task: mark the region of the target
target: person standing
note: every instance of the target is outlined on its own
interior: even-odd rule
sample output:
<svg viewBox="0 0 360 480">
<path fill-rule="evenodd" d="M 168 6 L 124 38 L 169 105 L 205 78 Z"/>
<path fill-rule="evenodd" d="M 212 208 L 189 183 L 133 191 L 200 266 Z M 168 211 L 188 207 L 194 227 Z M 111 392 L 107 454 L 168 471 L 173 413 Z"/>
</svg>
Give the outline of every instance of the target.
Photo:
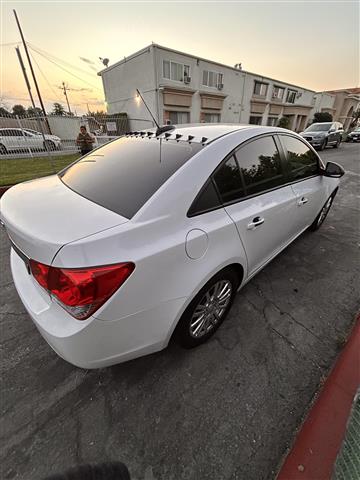
<svg viewBox="0 0 360 480">
<path fill-rule="evenodd" d="M 81 125 L 80 130 L 80 131 L 76 140 L 76 144 L 80 147 L 81 155 L 84 155 L 90 152 L 93 148 L 94 138 L 86 131 L 86 127 Z"/>
</svg>

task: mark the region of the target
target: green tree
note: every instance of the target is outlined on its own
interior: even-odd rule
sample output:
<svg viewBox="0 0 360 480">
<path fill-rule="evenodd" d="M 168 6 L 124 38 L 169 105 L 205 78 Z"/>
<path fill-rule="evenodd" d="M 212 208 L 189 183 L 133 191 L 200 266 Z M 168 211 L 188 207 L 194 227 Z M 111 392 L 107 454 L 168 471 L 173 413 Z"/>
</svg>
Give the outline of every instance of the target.
<svg viewBox="0 0 360 480">
<path fill-rule="evenodd" d="M 289 129 L 290 119 L 287 117 L 284 116 L 280 118 L 278 122 L 278 127 L 282 128 Z"/>
<path fill-rule="evenodd" d="M 3 107 L 0 107 L 0 116 L 11 116 L 11 114 L 8 110 Z"/>
<path fill-rule="evenodd" d="M 314 115 L 313 123 L 331 122 L 333 121 L 333 117 L 331 113 L 327 112 L 316 112 Z"/>
<path fill-rule="evenodd" d="M 65 110 L 63 106 L 59 103 L 55 102 L 53 105 L 53 109 L 51 113 L 52 115 L 56 115 L 61 116 L 65 115 Z"/>
<path fill-rule="evenodd" d="M 14 105 L 12 109 L 12 114 L 15 115 L 22 116 L 26 115 L 26 111 L 23 105 L 19 104 L 15 105 Z"/>
<path fill-rule="evenodd" d="M 28 115 L 31 116 L 35 116 L 37 115 L 42 116 L 43 114 L 42 109 L 38 107 L 32 108 L 34 107 L 28 107 L 27 112 Z"/>
</svg>

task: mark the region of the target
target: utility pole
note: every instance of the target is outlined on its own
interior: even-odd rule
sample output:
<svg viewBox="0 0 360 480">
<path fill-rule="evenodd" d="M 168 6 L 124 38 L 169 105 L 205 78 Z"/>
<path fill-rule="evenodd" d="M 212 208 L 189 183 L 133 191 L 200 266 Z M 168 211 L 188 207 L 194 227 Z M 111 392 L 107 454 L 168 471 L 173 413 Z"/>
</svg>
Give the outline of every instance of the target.
<svg viewBox="0 0 360 480">
<path fill-rule="evenodd" d="M 72 115 L 67 94 L 67 88 L 64 82 L 62 82 L 63 90 L 65 97 L 67 102 L 69 115 Z"/>
<path fill-rule="evenodd" d="M 15 10 L 13 10 L 13 11 L 16 21 L 20 34 L 24 48 L 30 68 L 32 76 L 40 103 L 42 109 L 45 117 L 46 117 L 46 113 L 45 109 L 40 92 L 36 78 L 35 73 L 33 69 L 31 61 L 26 42 L 25 41 L 23 33 Z M 50 128 L 48 122 L 47 123 L 50 131 Z"/>
<path fill-rule="evenodd" d="M 28 91 L 32 105 L 35 111 L 36 108 L 34 100 L 32 95 L 31 88 L 27 74 L 22 58 L 20 50 L 18 46 L 15 48 L 18 58 L 23 74 Z"/>
</svg>

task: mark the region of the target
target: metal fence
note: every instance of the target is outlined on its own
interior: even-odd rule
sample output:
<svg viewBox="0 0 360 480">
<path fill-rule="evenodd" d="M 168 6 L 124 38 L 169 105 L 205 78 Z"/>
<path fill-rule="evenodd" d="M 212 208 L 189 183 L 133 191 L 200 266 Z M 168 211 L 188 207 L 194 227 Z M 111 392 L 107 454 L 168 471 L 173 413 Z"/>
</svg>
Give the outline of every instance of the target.
<svg viewBox="0 0 360 480">
<path fill-rule="evenodd" d="M 12 115 L 0 117 L 0 158 L 7 158 L 36 157 L 46 155 L 61 155 L 79 152 L 79 147 L 76 140 L 82 125 L 93 138 L 93 148 L 98 147 L 122 135 L 131 128 L 131 121 L 143 122 L 145 128 L 153 127 L 153 121 L 138 119 L 129 119 L 125 114 L 111 115 L 105 115 L 93 116 L 58 116 L 54 115 L 42 116 L 16 116 Z"/>
</svg>

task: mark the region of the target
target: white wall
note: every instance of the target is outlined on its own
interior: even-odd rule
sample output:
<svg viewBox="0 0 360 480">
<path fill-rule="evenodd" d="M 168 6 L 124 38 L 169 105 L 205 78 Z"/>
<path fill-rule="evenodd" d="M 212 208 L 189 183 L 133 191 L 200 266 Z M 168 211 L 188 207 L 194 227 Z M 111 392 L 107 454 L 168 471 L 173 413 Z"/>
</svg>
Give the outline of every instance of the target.
<svg viewBox="0 0 360 480">
<path fill-rule="evenodd" d="M 173 110 L 190 111 L 190 122 L 195 123 L 200 122 L 201 102 L 200 93 L 205 92 L 226 95 L 221 112 L 221 122 L 232 123 L 249 123 L 249 118 L 251 114 L 251 100 L 272 102 L 272 93 L 274 85 L 285 88 L 284 97 L 281 106 L 295 106 L 313 107 L 315 101 L 314 92 L 309 90 L 248 72 L 232 68 L 179 52 L 172 51 L 157 45 L 152 45 L 103 71 L 102 77 L 109 114 L 126 112 L 130 118 L 130 124 L 132 129 L 146 128 L 146 122 L 131 122 L 131 119 L 144 119 L 151 118 L 142 103 L 135 99 L 136 93 L 135 89 L 139 88 L 159 123 L 163 125 L 164 117 L 164 109 L 171 110 L 163 104 L 162 88 L 167 86 L 183 90 L 190 89 L 194 91 L 190 110 L 185 108 L 178 107 Z M 191 83 L 187 84 L 163 78 L 163 60 L 169 60 L 190 66 Z M 222 73 L 224 86 L 223 91 L 202 85 L 203 70 L 209 70 Z M 255 79 L 269 84 L 266 99 L 253 98 L 253 92 Z M 295 90 L 301 94 L 293 105 L 285 102 L 288 89 Z M 267 105 L 262 118 L 262 124 L 266 126 L 271 105 Z M 278 116 L 282 117 L 282 111 Z M 296 118 L 296 108 L 294 114 Z"/>
<path fill-rule="evenodd" d="M 101 75 L 107 104 L 107 108 L 109 115 L 124 112 L 128 114 L 131 129 L 140 129 L 153 126 L 153 122 L 149 113 L 140 98 L 137 97 L 136 88 L 138 88 L 142 94 L 151 111 L 156 116 L 157 112 L 153 56 L 152 48 L 146 48 L 138 54 L 127 58 L 103 71 Z M 135 120 L 142 119 L 142 121 Z"/>
</svg>

